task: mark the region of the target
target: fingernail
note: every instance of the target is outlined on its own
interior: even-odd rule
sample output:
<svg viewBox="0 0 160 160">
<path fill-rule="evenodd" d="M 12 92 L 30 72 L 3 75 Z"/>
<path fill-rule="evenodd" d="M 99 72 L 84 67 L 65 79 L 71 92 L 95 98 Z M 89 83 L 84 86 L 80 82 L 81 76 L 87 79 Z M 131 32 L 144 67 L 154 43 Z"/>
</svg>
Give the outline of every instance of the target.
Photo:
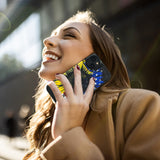
<svg viewBox="0 0 160 160">
<path fill-rule="evenodd" d="M 77 69 L 80 70 L 80 68 L 77 64 Z"/>
<path fill-rule="evenodd" d="M 56 72 L 55 78 L 56 76 L 56 79 L 60 78 L 57 76 L 61 74 L 57 73 Z"/>
<path fill-rule="evenodd" d="M 94 81 L 96 80 L 94 79 L 96 78 L 92 77 Z"/>
</svg>

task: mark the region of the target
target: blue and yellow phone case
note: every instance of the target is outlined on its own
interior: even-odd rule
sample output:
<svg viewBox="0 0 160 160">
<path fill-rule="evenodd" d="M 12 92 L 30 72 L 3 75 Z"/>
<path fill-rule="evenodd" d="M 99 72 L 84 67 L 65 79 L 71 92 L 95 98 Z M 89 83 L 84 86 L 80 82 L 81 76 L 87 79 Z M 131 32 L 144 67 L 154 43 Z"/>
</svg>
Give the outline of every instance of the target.
<svg viewBox="0 0 160 160">
<path fill-rule="evenodd" d="M 83 90 L 83 92 L 84 94 L 88 86 L 90 78 L 93 77 L 94 77 L 95 81 L 95 85 L 94 90 L 98 89 L 101 86 L 109 80 L 111 76 L 110 73 L 106 67 L 100 59 L 95 53 L 93 53 L 77 64 L 79 67 L 81 71 L 82 84 Z M 74 89 L 74 67 L 77 65 L 75 65 L 64 73 L 65 76 L 67 77 L 71 84 Z M 62 82 L 58 80 L 54 80 L 55 83 L 63 95 L 65 91 Z M 51 92 L 51 91 L 47 86 L 47 90 L 54 100 L 55 100 L 54 94 L 49 92 Z"/>
</svg>

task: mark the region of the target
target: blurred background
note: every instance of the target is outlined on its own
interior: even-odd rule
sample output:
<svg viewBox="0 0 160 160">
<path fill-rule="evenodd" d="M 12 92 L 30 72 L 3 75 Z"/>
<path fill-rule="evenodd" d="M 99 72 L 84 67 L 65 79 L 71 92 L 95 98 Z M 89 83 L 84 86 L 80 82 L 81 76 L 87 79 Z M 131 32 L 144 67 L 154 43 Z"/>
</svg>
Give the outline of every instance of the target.
<svg viewBox="0 0 160 160">
<path fill-rule="evenodd" d="M 23 139 L 24 129 L 27 125 L 26 120 L 34 111 L 34 98 L 35 90 L 39 80 L 37 74 L 41 59 L 41 49 L 44 47 L 42 42 L 44 38 L 50 35 L 51 31 L 68 18 L 78 11 L 89 9 L 94 12 L 98 20 L 99 24 L 106 25 L 107 29 L 114 37 L 116 42 L 120 48 L 123 59 L 127 67 L 132 85 L 135 88 L 143 88 L 152 90 L 160 93 L 160 75 L 159 71 L 160 65 L 160 0 L 0 0 L 0 147 L 0 159 L 10 160 L 21 159 L 28 145 L 24 137 Z"/>
</svg>

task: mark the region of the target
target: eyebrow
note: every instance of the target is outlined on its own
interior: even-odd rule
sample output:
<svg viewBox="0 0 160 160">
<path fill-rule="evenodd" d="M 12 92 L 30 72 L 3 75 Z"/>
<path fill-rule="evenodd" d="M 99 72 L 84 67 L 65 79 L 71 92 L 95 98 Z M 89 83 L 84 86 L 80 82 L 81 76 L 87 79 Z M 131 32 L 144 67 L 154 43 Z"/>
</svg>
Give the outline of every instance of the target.
<svg viewBox="0 0 160 160">
<path fill-rule="evenodd" d="M 73 27 L 68 27 L 64 29 L 63 30 L 63 31 L 67 31 L 68 30 L 73 29 L 77 31 L 81 34 L 79 30 L 77 28 Z"/>
</svg>

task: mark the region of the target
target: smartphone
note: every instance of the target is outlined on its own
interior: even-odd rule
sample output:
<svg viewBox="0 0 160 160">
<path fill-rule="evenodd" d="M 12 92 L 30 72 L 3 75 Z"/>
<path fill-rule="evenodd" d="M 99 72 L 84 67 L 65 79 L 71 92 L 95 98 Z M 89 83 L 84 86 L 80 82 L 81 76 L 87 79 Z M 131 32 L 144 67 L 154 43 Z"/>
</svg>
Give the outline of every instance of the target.
<svg viewBox="0 0 160 160">
<path fill-rule="evenodd" d="M 107 68 L 103 63 L 99 57 L 98 57 L 96 53 L 93 53 L 81 61 L 77 64 L 79 67 L 81 71 L 81 76 L 83 92 L 84 94 L 88 86 L 90 78 L 93 77 L 94 77 L 95 81 L 95 85 L 94 90 L 98 89 L 101 86 L 109 80 L 110 80 L 111 76 L 111 75 Z M 74 89 L 74 69 L 76 65 L 75 65 L 64 73 L 65 76 L 67 77 L 71 84 Z M 63 86 L 63 85 L 60 80 L 54 80 L 54 82 L 57 86 L 61 92 L 64 97 L 65 90 Z M 56 102 L 55 96 L 54 95 L 49 86 L 46 87 L 48 88 L 46 88 L 48 92 L 55 102 Z"/>
</svg>

